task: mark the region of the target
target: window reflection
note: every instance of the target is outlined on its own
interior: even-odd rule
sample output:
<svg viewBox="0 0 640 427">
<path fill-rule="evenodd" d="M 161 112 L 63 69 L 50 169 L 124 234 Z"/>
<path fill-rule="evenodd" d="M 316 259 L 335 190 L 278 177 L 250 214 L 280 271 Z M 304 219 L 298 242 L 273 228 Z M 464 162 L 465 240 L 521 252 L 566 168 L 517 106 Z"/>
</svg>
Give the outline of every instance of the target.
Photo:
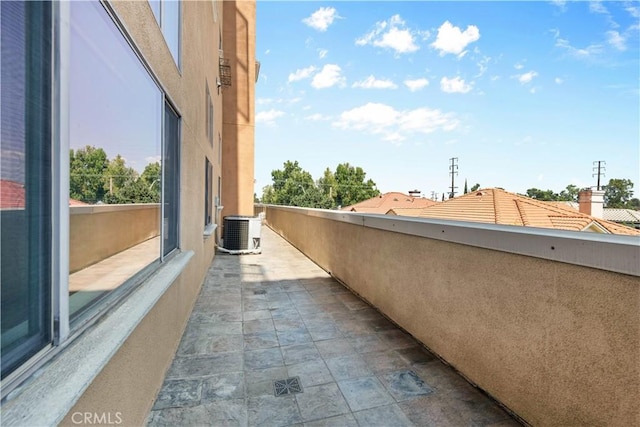
<svg viewBox="0 0 640 427">
<path fill-rule="evenodd" d="M 93 2 L 71 2 L 70 83 L 70 206 L 69 267 L 70 312 L 72 319 L 101 297 L 118 288 L 135 274 L 158 258 L 160 253 L 160 222 L 162 94 L 102 6 Z"/>
<path fill-rule="evenodd" d="M 51 97 L 51 4 L 46 2 L 2 2 L 0 6 L 1 68 L 1 98 L 0 233 L 2 253 L 0 270 L 1 284 L 1 354 L 2 378 L 46 346 L 51 341 L 51 258 L 50 254 L 51 242 L 51 156 Z"/>
<path fill-rule="evenodd" d="M 181 5 L 179 0 L 149 0 L 150 6 L 158 23 L 162 30 L 163 35 L 176 64 L 179 69 L 181 65 L 180 61 L 181 17 Z"/>
<path fill-rule="evenodd" d="M 163 3 L 162 27 L 164 36 L 168 46 L 177 65 L 180 67 L 180 1 L 176 0 L 165 0 Z"/>
</svg>

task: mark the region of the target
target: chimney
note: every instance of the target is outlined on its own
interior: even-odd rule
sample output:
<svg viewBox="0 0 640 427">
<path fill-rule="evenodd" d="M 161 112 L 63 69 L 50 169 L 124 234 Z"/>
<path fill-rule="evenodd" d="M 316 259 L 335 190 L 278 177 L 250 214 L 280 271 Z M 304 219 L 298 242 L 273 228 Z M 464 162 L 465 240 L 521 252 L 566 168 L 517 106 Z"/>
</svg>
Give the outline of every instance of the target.
<svg viewBox="0 0 640 427">
<path fill-rule="evenodd" d="M 598 218 L 603 218 L 604 191 L 598 190 L 587 189 L 579 191 L 579 212 Z"/>
<path fill-rule="evenodd" d="M 409 193 L 410 196 L 413 197 L 419 198 L 421 194 L 421 191 L 416 189 L 417 190 L 410 190 Z"/>
</svg>

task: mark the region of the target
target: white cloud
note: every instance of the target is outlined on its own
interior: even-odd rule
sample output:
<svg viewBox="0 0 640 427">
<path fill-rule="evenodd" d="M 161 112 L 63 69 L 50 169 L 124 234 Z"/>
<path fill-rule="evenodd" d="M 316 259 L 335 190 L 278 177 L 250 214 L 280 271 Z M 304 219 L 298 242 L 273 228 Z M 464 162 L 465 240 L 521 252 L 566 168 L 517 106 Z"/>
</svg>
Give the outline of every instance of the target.
<svg viewBox="0 0 640 427">
<path fill-rule="evenodd" d="M 427 134 L 437 131 L 453 131 L 459 127 L 459 121 L 453 113 L 444 113 L 439 110 L 424 108 L 419 108 L 412 110 L 399 111 L 388 105 L 377 103 L 368 103 L 362 106 L 342 112 L 338 120 L 332 126 L 342 129 L 367 132 L 376 135 L 380 135 L 384 140 L 397 143 L 414 134 Z"/>
<path fill-rule="evenodd" d="M 321 7 L 313 13 L 308 17 L 301 21 L 310 27 L 322 32 L 326 31 L 329 26 L 333 23 L 335 19 L 340 17 L 337 13 L 336 9 L 332 7 Z"/>
<path fill-rule="evenodd" d="M 404 81 L 405 86 L 407 86 L 411 92 L 414 92 L 422 89 L 427 86 L 428 86 L 429 82 L 426 78 L 420 78 L 416 79 L 408 79 Z"/>
<path fill-rule="evenodd" d="M 440 82 L 440 86 L 442 91 L 448 93 L 468 93 L 472 89 L 471 85 L 467 84 L 462 78 L 458 77 L 451 78 L 443 77 Z"/>
<path fill-rule="evenodd" d="M 415 35 L 417 34 L 424 37 L 425 32 L 413 31 L 406 27 L 405 21 L 398 15 L 394 15 L 387 21 L 381 21 L 376 23 L 374 29 L 360 38 L 356 39 L 356 45 L 362 46 L 370 44 L 377 47 L 388 48 L 394 50 L 396 54 L 410 53 L 416 51 L 420 48 L 415 42 Z"/>
<path fill-rule="evenodd" d="M 521 70 L 519 69 L 525 68 L 523 67 L 525 66 L 520 63 L 516 63 L 514 66 L 514 68 L 517 70 Z"/>
<path fill-rule="evenodd" d="M 636 7 L 629 5 L 624 9 L 633 17 L 636 18 L 640 18 L 640 7 Z"/>
<path fill-rule="evenodd" d="M 326 64 L 322 69 L 322 70 L 315 75 L 311 83 L 311 86 L 318 89 L 328 88 L 336 85 L 343 86 L 345 83 L 345 77 L 341 75 L 341 69 L 338 65 L 334 64 Z"/>
<path fill-rule="evenodd" d="M 620 51 L 626 50 L 626 38 L 617 31 L 612 30 L 612 31 L 606 31 L 607 41 L 611 46 Z"/>
<path fill-rule="evenodd" d="M 518 80 L 521 84 L 526 84 L 531 82 L 538 74 L 536 71 L 529 71 L 529 72 L 521 74 L 516 76 Z"/>
<path fill-rule="evenodd" d="M 436 40 L 430 45 L 439 51 L 441 56 L 449 53 L 457 55 L 461 57 L 466 53 L 465 48 L 471 43 L 480 39 L 480 33 L 478 27 L 474 25 L 470 25 L 463 31 L 458 27 L 453 26 L 449 21 L 445 21 L 438 30 L 438 34 Z"/>
<path fill-rule="evenodd" d="M 568 40 L 560 38 L 558 34 L 555 45 L 557 47 L 563 49 L 573 58 L 586 60 L 591 59 L 603 52 L 603 46 L 600 44 L 592 44 L 584 48 L 578 48 L 571 46 Z"/>
<path fill-rule="evenodd" d="M 323 114 L 317 113 L 315 113 L 311 115 L 305 117 L 305 119 L 313 121 L 323 121 L 330 120 L 330 117 L 322 115 Z"/>
<path fill-rule="evenodd" d="M 594 13 L 607 14 L 609 13 L 607 9 L 604 6 L 599 0 L 593 0 L 589 1 L 589 8 L 590 12 Z"/>
<path fill-rule="evenodd" d="M 146 157 L 145 160 L 148 163 L 161 163 L 161 156 L 159 155 L 155 156 Z"/>
<path fill-rule="evenodd" d="M 318 49 L 318 55 L 320 59 L 323 59 L 328 54 L 328 50 L 326 49 Z"/>
<path fill-rule="evenodd" d="M 268 49 L 265 51 L 265 55 L 268 55 L 270 53 L 270 49 Z"/>
<path fill-rule="evenodd" d="M 285 115 L 285 112 L 278 110 L 272 109 L 267 111 L 263 111 L 256 114 L 255 119 L 255 123 L 263 123 L 269 126 L 275 126 L 275 119 L 276 119 Z"/>
<path fill-rule="evenodd" d="M 558 7 L 561 11 L 565 11 L 566 9 L 566 0 L 551 0 L 551 3 Z"/>
<path fill-rule="evenodd" d="M 309 66 L 309 67 L 301 69 L 296 70 L 294 73 L 289 74 L 288 78 L 288 82 L 292 82 L 302 80 L 310 77 L 312 73 L 316 70 L 316 66 Z"/>
<path fill-rule="evenodd" d="M 478 74 L 474 76 L 474 78 L 478 78 L 483 76 L 487 71 L 488 69 L 488 65 L 491 61 L 491 58 L 487 56 L 483 56 L 483 58 L 478 61 L 477 64 L 479 71 L 478 69 Z"/>
<path fill-rule="evenodd" d="M 562 78 L 556 77 L 554 80 L 555 83 L 559 85 L 562 84 L 563 84 L 564 80 Z"/>
<path fill-rule="evenodd" d="M 370 76 L 363 80 L 355 83 L 351 86 L 355 88 L 374 89 L 396 89 L 397 85 L 393 81 L 389 80 L 381 79 L 376 79 L 372 74 Z"/>
</svg>

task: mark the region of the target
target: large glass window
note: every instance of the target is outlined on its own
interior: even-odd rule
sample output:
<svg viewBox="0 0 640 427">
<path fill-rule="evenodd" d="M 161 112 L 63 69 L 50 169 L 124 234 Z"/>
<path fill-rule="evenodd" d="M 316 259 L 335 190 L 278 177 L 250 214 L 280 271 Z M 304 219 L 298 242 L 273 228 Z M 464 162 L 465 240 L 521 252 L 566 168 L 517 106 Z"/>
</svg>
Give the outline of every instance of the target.
<svg viewBox="0 0 640 427">
<path fill-rule="evenodd" d="M 179 117 L 172 107 L 165 102 L 164 122 L 163 177 L 163 232 L 164 236 L 163 243 L 163 255 L 167 255 L 178 247 L 179 188 L 180 184 L 179 176 L 180 134 Z"/>
<path fill-rule="evenodd" d="M 1 160 L 0 175 L 1 327 L 2 378 L 51 342 L 52 333 L 51 326 L 51 147 L 51 4 L 47 2 L 0 2 L 1 26 Z"/>
<path fill-rule="evenodd" d="M 1 69 L 0 212 L 1 343 L 2 397 L 22 373 L 21 366 L 28 367 L 52 346 L 62 342 L 83 322 L 90 319 L 117 294 L 121 295 L 146 276 L 161 259 L 178 247 L 180 151 L 180 119 L 112 17 L 108 7 L 99 2 L 69 2 L 62 9 L 57 2 L 0 2 Z"/>
<path fill-rule="evenodd" d="M 210 145 L 213 146 L 214 136 L 215 131 L 214 126 L 214 109 L 208 84 L 206 84 L 205 108 L 206 112 L 206 127 L 208 140 Z"/>
<path fill-rule="evenodd" d="M 72 318 L 77 316 L 98 299 L 117 289 L 133 276 L 160 256 L 160 164 L 162 125 L 162 94 L 102 5 L 96 2 L 71 2 L 70 65 L 70 151 L 69 288 L 70 298 L 69 305 Z"/>
<path fill-rule="evenodd" d="M 181 4 L 179 0 L 150 0 L 149 3 L 158 23 L 162 30 L 165 40 L 174 59 L 180 69 L 180 59 L 181 21 Z"/>
<path fill-rule="evenodd" d="M 205 158 L 205 198 L 204 219 L 204 223 L 205 227 L 211 225 L 213 220 L 213 215 L 212 211 L 213 207 L 213 167 L 209 160 Z"/>
</svg>

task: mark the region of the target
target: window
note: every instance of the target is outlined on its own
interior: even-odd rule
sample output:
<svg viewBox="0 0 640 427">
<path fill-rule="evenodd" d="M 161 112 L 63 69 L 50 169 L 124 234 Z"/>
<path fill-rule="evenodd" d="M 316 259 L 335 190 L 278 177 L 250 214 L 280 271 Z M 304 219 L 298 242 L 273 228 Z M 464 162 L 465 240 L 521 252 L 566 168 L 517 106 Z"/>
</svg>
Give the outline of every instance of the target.
<svg viewBox="0 0 640 427">
<path fill-rule="evenodd" d="M 178 247 L 179 193 L 180 180 L 179 179 L 179 136 L 180 132 L 178 115 L 168 103 L 165 103 L 164 123 L 163 176 L 163 232 L 164 236 L 162 254 L 166 256 Z"/>
<path fill-rule="evenodd" d="M 51 2 L 4 2 L 0 5 L 1 17 L 2 58 L 1 77 L 2 81 L 1 102 L 0 231 L 2 252 L 0 272 L 1 278 L 1 363 L 2 379 L 52 341 L 51 294 L 51 190 L 49 186 L 51 179 L 51 45 Z"/>
<path fill-rule="evenodd" d="M 1 64 L 0 214 L 1 262 L 1 338 L 2 398 L 34 363 L 42 362 L 50 350 L 78 331 L 99 312 L 142 280 L 168 255 L 177 249 L 179 240 L 180 118 L 112 17 L 110 7 L 99 2 L 0 2 Z M 68 41 L 64 46 L 53 43 L 53 35 L 63 33 Z M 59 18 L 62 3 L 68 20 Z M 58 106 L 62 99 L 68 99 L 68 105 Z"/>
<path fill-rule="evenodd" d="M 210 93 L 208 84 L 206 82 L 205 110 L 206 112 L 206 126 L 207 136 L 209 143 L 213 148 L 214 132 L 214 109 Z"/>
<path fill-rule="evenodd" d="M 98 2 L 72 2 L 69 65 L 70 88 L 69 99 L 70 192 L 69 239 L 69 307 L 71 319 L 75 320 L 90 307 L 111 292 L 117 290 L 132 276 L 160 257 L 160 188 L 162 117 L 162 93 L 105 10 Z M 126 273 L 119 275 L 108 274 L 115 266 L 123 263 L 118 257 L 127 257 Z"/>
<path fill-rule="evenodd" d="M 180 60 L 181 20 L 181 7 L 180 0 L 149 0 L 150 6 L 158 23 L 162 30 L 165 40 L 177 66 L 180 68 L 181 64 Z"/>
<path fill-rule="evenodd" d="M 204 223 L 205 227 L 210 226 L 213 222 L 213 216 L 212 212 L 213 208 L 213 167 L 209 160 L 205 158 L 205 196 L 204 219 Z"/>
</svg>

